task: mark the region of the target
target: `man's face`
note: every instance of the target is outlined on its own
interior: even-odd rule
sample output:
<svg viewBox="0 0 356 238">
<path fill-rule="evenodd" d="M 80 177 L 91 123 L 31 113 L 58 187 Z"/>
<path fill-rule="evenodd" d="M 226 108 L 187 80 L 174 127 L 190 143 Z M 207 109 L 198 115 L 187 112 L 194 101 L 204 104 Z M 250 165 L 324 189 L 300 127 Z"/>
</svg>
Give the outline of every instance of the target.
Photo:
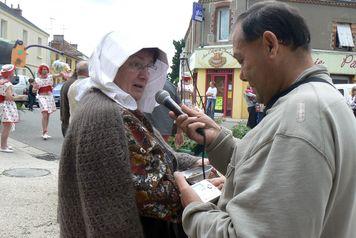
<svg viewBox="0 0 356 238">
<path fill-rule="evenodd" d="M 153 54 L 149 51 L 142 50 L 137 53 L 129 57 L 125 63 L 120 67 L 116 76 L 113 82 L 118 85 L 124 91 L 132 96 L 136 101 L 140 100 L 144 92 L 147 83 L 149 78 L 149 67 L 153 65 Z"/>
<path fill-rule="evenodd" d="M 265 93 L 268 89 L 268 85 L 269 79 L 267 62 L 266 62 L 263 51 L 262 40 L 260 39 L 256 40 L 252 42 L 247 42 L 243 39 L 243 35 L 242 30 L 240 25 L 238 25 L 234 33 L 233 40 L 233 52 L 234 56 L 241 65 L 240 78 L 243 81 L 248 81 L 252 88 L 254 88 L 256 92 L 257 98 L 260 102 L 267 103 L 265 100 Z"/>
</svg>

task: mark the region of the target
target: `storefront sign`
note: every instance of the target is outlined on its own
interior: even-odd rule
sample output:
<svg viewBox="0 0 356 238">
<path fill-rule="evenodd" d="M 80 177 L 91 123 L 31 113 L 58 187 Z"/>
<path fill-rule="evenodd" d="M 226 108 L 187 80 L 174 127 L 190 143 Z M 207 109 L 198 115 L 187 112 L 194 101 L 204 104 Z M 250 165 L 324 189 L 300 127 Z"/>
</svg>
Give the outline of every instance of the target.
<svg viewBox="0 0 356 238">
<path fill-rule="evenodd" d="M 354 75 L 356 74 L 356 53 L 350 52 L 342 52 L 322 51 L 315 50 L 312 52 L 312 56 L 315 64 L 320 65 L 324 65 L 328 70 L 331 74 L 335 74 Z"/>
<path fill-rule="evenodd" d="M 237 61 L 233 56 L 232 49 L 232 47 L 213 47 L 215 48 L 199 49 L 195 50 L 195 51 L 191 58 L 191 67 L 194 68 L 238 68 L 239 66 L 238 62 Z"/>
</svg>

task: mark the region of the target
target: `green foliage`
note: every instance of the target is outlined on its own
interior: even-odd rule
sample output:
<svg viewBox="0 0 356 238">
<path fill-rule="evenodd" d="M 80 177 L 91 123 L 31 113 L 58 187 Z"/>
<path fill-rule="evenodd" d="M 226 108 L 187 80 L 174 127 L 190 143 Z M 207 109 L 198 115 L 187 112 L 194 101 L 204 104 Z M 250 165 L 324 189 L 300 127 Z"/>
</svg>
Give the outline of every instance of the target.
<svg viewBox="0 0 356 238">
<path fill-rule="evenodd" d="M 245 136 L 250 129 L 250 128 L 245 125 L 245 124 L 241 122 L 240 121 L 237 125 L 233 126 L 232 131 L 234 137 L 241 139 Z"/>
<path fill-rule="evenodd" d="M 196 142 L 190 139 L 184 134 L 184 142 L 182 146 L 178 149 L 175 146 L 174 141 L 174 137 L 172 136 L 169 138 L 168 143 L 173 149 L 179 152 L 188 152 L 188 153 L 193 151 L 193 150 L 197 144 Z"/>
<path fill-rule="evenodd" d="M 214 121 L 219 125 L 221 125 L 225 120 L 225 118 L 223 117 L 218 117 L 214 118 Z"/>
<path fill-rule="evenodd" d="M 182 39 L 178 41 L 173 40 L 173 44 L 175 48 L 176 51 L 174 57 L 173 55 L 172 62 L 171 71 L 172 72 L 168 73 L 168 79 L 176 86 L 177 86 L 179 79 L 179 74 L 180 60 L 180 56 L 182 52 L 185 45 L 184 39 Z"/>
</svg>

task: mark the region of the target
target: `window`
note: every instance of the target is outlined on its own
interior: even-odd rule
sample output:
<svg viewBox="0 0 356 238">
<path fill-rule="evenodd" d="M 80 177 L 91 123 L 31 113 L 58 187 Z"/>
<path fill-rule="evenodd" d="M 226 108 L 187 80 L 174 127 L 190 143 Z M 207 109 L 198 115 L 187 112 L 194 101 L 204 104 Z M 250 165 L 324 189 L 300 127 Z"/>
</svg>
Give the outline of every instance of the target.
<svg viewBox="0 0 356 238">
<path fill-rule="evenodd" d="M 7 38 L 7 21 L 1 19 L 0 32 L 0 37 L 5 38 Z"/>
<path fill-rule="evenodd" d="M 338 75 L 332 74 L 330 75 L 334 84 L 348 84 L 352 81 L 351 80 L 350 76 L 344 75 Z"/>
<path fill-rule="evenodd" d="M 22 39 L 25 46 L 27 46 L 28 40 L 28 32 L 25 30 L 23 30 L 23 35 Z"/>
<path fill-rule="evenodd" d="M 42 48 L 38 47 L 37 49 L 37 53 L 39 57 L 41 56 L 42 52 Z M 39 36 L 38 39 L 37 43 L 38 45 L 42 45 L 42 40 Z"/>
<path fill-rule="evenodd" d="M 221 8 L 217 10 L 217 37 L 218 41 L 228 41 L 229 37 L 230 29 L 230 12 L 229 8 Z"/>
<path fill-rule="evenodd" d="M 344 48 L 348 49 L 353 47 L 355 46 L 353 40 L 353 38 L 351 30 L 351 25 L 347 23 L 337 23 L 336 28 L 337 32 L 336 37 L 336 47 L 340 48 Z"/>
</svg>

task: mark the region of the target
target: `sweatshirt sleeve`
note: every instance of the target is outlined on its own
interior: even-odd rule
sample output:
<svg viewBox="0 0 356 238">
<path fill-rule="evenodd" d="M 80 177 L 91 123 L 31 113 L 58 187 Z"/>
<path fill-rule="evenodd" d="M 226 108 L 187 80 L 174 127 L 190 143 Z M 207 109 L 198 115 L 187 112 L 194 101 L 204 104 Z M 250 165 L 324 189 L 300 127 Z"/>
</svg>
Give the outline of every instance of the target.
<svg viewBox="0 0 356 238">
<path fill-rule="evenodd" d="M 240 165 L 230 165 L 223 194 L 232 194 L 232 199 L 227 200 L 223 210 L 210 203 L 192 203 L 185 208 L 183 215 L 183 227 L 189 237 L 219 237 L 223 238 L 232 237 L 319 237 L 322 227 L 329 195 L 332 185 L 333 173 L 325 157 L 310 143 L 301 139 L 284 136 L 277 136 L 274 141 L 266 145 L 246 160 Z"/>
<path fill-rule="evenodd" d="M 236 146 L 236 143 L 238 143 L 239 139 L 233 138 L 232 133 L 229 129 L 222 127 L 222 128 L 216 139 L 210 144 L 207 146 L 206 150 L 209 155 L 209 159 L 211 164 L 220 172 L 224 174 L 226 173 L 226 170 L 229 163 L 231 159 L 231 157 Z"/>
<path fill-rule="evenodd" d="M 76 152 L 76 168 L 77 180 L 87 237 L 123 237 L 131 238 L 142 237 L 142 230 L 139 218 L 139 213 L 136 205 L 135 192 L 132 180 L 129 155 L 125 138 L 125 134 L 122 119 L 120 113 L 113 107 L 109 107 L 98 105 L 92 105 L 94 111 L 96 107 L 102 108 L 88 115 L 80 113 L 84 123 L 78 125 L 80 133 L 78 134 L 77 141 L 71 141 L 77 144 Z"/>
</svg>

